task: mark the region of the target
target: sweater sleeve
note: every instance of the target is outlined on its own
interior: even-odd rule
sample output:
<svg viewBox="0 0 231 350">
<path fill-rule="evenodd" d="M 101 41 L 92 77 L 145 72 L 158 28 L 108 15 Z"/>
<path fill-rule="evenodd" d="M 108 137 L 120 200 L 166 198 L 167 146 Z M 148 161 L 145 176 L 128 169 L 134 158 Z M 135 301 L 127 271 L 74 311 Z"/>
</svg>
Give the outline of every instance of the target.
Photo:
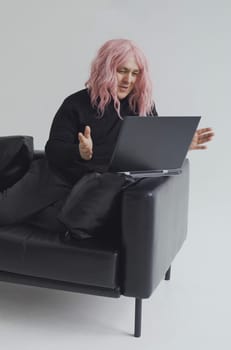
<svg viewBox="0 0 231 350">
<path fill-rule="evenodd" d="M 64 101 L 63 103 L 57 112 L 52 123 L 48 141 L 45 146 L 45 153 L 51 168 L 55 170 L 60 174 L 67 180 L 73 184 L 85 173 L 89 170 L 87 166 L 85 161 L 81 158 L 79 151 L 78 142 L 78 132 L 80 131 L 79 120 L 77 112 L 73 110 L 71 105 Z"/>
</svg>

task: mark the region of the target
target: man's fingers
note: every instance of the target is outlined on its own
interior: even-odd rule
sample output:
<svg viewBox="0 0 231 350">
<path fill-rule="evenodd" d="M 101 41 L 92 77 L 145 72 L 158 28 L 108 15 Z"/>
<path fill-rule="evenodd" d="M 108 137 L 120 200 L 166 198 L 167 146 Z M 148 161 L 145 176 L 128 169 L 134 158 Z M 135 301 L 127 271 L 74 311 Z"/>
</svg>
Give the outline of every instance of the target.
<svg viewBox="0 0 231 350">
<path fill-rule="evenodd" d="M 81 152 L 88 154 L 92 154 L 93 153 L 92 149 L 88 149 L 90 148 L 85 146 L 80 146 Z"/>
<path fill-rule="evenodd" d="M 93 152 L 85 149 L 81 149 L 81 155 L 84 159 L 88 160 L 92 158 L 93 154 Z"/>
<path fill-rule="evenodd" d="M 196 149 L 200 150 L 207 149 L 207 146 L 196 146 L 195 150 Z"/>
<path fill-rule="evenodd" d="M 205 134 L 207 135 L 202 135 L 198 137 L 198 143 L 202 143 L 206 142 L 211 141 L 214 135 L 212 134 Z"/>
<path fill-rule="evenodd" d="M 84 130 L 84 133 L 79 132 L 78 135 L 79 145 L 79 149 L 81 157 L 86 160 L 90 160 L 92 158 L 93 154 L 93 145 L 91 137 L 91 130 L 89 126 L 86 126 Z"/>
<path fill-rule="evenodd" d="M 199 135 L 204 133 L 207 132 L 212 131 L 212 129 L 210 128 L 200 128 L 202 129 L 198 129 L 197 132 Z"/>
<path fill-rule="evenodd" d="M 87 140 L 84 139 L 88 139 L 88 141 L 90 137 L 91 139 L 91 130 L 89 126 L 86 126 L 84 132 L 84 134 L 80 132 L 79 131 L 78 136 L 79 142 L 83 142 Z"/>
<path fill-rule="evenodd" d="M 214 136 L 214 133 L 213 132 L 209 132 L 207 133 L 203 133 L 198 135 L 199 138 L 209 138 Z"/>
<path fill-rule="evenodd" d="M 83 143 L 84 141 L 84 137 L 82 133 L 80 131 L 78 134 L 78 139 L 80 143 Z"/>
<path fill-rule="evenodd" d="M 91 130 L 89 126 L 86 126 L 84 131 L 84 135 L 86 138 L 90 138 L 91 136 Z"/>
<path fill-rule="evenodd" d="M 213 128 L 207 127 L 209 128 L 202 128 L 197 130 L 198 135 L 205 134 L 206 133 L 210 133 L 214 135 L 214 133 L 212 129 Z"/>
<path fill-rule="evenodd" d="M 79 142 L 82 148 L 83 147 L 88 147 L 88 141 L 85 136 L 81 133 L 78 133 L 78 136 Z"/>
</svg>

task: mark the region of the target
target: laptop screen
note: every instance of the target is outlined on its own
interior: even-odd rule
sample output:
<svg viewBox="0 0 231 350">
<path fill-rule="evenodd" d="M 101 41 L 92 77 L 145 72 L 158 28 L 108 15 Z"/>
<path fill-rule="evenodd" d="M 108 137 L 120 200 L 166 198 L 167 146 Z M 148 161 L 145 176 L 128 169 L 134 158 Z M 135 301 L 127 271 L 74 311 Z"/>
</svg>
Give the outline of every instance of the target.
<svg viewBox="0 0 231 350">
<path fill-rule="evenodd" d="M 174 169 L 181 168 L 196 129 L 201 117 L 168 117 L 164 116 L 160 117 L 146 117 L 128 116 L 124 118 L 117 141 L 115 149 L 113 153 L 109 167 L 110 171 L 118 172 L 129 171 L 146 171 L 151 170 Z"/>
</svg>

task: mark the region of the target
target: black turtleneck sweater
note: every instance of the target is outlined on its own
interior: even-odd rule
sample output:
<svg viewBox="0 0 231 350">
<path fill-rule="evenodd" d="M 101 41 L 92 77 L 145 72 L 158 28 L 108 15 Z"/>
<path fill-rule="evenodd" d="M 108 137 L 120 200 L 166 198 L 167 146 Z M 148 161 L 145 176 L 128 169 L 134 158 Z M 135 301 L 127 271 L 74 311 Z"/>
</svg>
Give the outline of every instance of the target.
<svg viewBox="0 0 231 350">
<path fill-rule="evenodd" d="M 103 172 L 107 170 L 116 142 L 122 121 L 114 108 L 113 100 L 105 109 L 103 117 L 98 116 L 97 109 L 92 107 L 88 90 L 84 89 L 71 95 L 65 99 L 55 116 L 51 128 L 49 138 L 45 147 L 46 156 L 51 169 L 52 170 L 71 185 L 74 185 L 84 174 L 94 171 Z M 91 135 L 93 143 L 93 155 L 92 159 L 87 161 L 82 159 L 79 152 L 78 141 L 78 131 L 83 133 L 86 125 L 91 127 Z M 127 98 L 120 101 L 120 113 L 122 117 L 135 114 L 130 110 Z M 157 115 L 155 108 L 153 108 L 152 114 Z"/>
</svg>

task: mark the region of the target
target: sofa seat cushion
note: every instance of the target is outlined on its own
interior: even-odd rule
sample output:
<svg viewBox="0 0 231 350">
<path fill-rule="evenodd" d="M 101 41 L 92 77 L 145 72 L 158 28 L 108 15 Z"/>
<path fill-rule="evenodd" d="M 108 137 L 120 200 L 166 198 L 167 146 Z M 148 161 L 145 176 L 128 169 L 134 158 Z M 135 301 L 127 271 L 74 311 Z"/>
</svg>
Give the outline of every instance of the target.
<svg viewBox="0 0 231 350">
<path fill-rule="evenodd" d="M 59 237 L 59 234 L 53 233 L 28 225 L 14 225 L 8 226 L 0 227 L 0 271 L 12 272 L 30 276 L 46 278 L 55 280 L 108 288 L 116 288 L 118 278 L 117 274 L 118 260 L 118 250 L 112 243 L 93 238 L 79 241 L 75 240 L 70 242 L 62 242 Z"/>
</svg>

